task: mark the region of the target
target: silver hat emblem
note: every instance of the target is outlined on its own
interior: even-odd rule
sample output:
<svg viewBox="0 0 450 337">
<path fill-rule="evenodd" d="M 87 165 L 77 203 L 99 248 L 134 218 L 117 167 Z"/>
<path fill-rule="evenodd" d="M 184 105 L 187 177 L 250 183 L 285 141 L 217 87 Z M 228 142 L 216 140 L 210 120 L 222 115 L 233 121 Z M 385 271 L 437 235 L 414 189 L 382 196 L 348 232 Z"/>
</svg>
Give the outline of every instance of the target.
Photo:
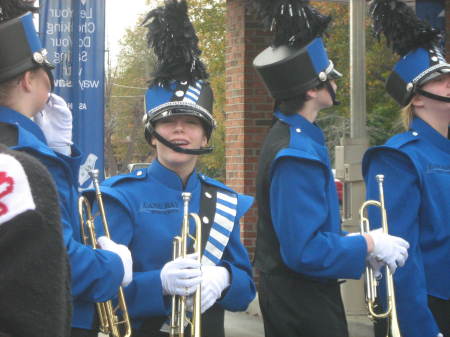
<svg viewBox="0 0 450 337">
<path fill-rule="evenodd" d="M 43 64 L 45 59 L 44 60 L 44 56 L 39 52 L 34 52 L 33 55 L 33 59 L 36 63 L 41 64 Z"/>
</svg>

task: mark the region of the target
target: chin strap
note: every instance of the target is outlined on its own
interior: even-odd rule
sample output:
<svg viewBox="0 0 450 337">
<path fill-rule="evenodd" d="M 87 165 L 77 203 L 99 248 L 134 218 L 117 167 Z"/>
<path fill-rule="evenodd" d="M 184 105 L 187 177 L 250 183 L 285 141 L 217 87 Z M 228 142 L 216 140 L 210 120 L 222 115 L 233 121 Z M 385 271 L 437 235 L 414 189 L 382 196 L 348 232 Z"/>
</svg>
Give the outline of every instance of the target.
<svg viewBox="0 0 450 337">
<path fill-rule="evenodd" d="M 331 98 L 332 98 L 333 105 L 338 106 L 336 105 L 340 105 L 341 102 L 337 101 L 336 98 L 336 93 L 331 84 L 330 81 L 326 81 L 325 85 L 329 93 Z"/>
<path fill-rule="evenodd" d="M 214 149 L 212 147 L 208 147 L 197 149 L 186 149 L 178 146 L 170 142 L 164 138 L 154 130 L 152 130 L 152 136 L 153 136 L 160 142 L 171 149 L 176 152 L 193 155 L 199 155 L 211 153 Z"/>
<path fill-rule="evenodd" d="M 439 95 L 433 94 L 424 90 L 420 88 L 416 88 L 416 93 L 429 98 L 432 99 L 444 102 L 450 102 L 450 97 L 441 96 Z"/>
</svg>

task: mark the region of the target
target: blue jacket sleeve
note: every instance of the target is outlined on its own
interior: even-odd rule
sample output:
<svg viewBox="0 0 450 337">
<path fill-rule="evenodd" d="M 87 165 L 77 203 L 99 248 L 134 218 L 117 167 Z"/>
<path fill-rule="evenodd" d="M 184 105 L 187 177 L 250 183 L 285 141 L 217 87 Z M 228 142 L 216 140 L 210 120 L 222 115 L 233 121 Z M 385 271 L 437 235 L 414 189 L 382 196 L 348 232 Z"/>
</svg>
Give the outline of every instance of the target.
<svg viewBox="0 0 450 337">
<path fill-rule="evenodd" d="M 160 276 L 161 269 L 157 268 L 143 272 L 134 271 L 140 267 L 133 264 L 133 280 L 124 290 L 128 309 L 132 318 L 168 315 L 168 297 L 163 295 L 163 291 Z M 116 242 L 130 247 L 134 235 L 133 216 L 126 207 L 126 201 L 121 202 L 104 194 L 103 199 L 106 213 L 108 214 L 108 221 L 111 239 Z M 99 233 L 103 232 L 102 226 L 96 218 L 96 228 Z M 130 249 L 134 261 L 133 249 Z"/>
<path fill-rule="evenodd" d="M 379 194 L 378 185 L 375 179 L 376 174 L 384 174 L 384 194 L 390 234 L 402 237 L 409 242 L 410 246 L 408 259 L 404 267 L 398 269 L 394 275 L 397 306 L 400 328 L 403 336 L 414 337 L 436 337 L 439 330 L 427 303 L 426 280 L 419 242 L 420 228 L 419 212 L 421 200 L 419 178 L 411 161 L 404 155 L 397 151 L 384 150 L 386 151 L 374 151 L 369 158 L 368 167 L 365 177 L 367 188 L 367 198 L 379 200 Z M 380 212 L 376 209 L 370 209 L 369 218 L 372 228 L 380 228 Z M 385 294 L 385 282 L 381 282 L 380 294 Z"/>
<path fill-rule="evenodd" d="M 123 266 L 119 256 L 113 253 L 102 250 L 95 250 L 74 239 L 74 230 L 75 226 L 79 226 L 77 207 L 78 189 L 73 182 L 77 182 L 77 175 L 73 172 L 78 172 L 80 155 L 76 148 L 73 148 L 73 156 L 69 157 L 58 155 L 67 165 L 70 169 L 62 170 L 60 162 L 50 160 L 45 163 L 53 177 L 58 189 L 64 240 L 71 267 L 71 278 L 72 294 L 75 299 L 80 299 L 91 302 L 100 302 L 108 300 L 117 295 L 117 290 L 122 281 L 124 272 Z M 66 176 L 70 173 L 70 177 Z"/>
<path fill-rule="evenodd" d="M 365 239 L 361 236 L 342 236 L 340 230 L 336 232 L 326 231 L 329 208 L 326 196 L 326 177 L 323 166 L 317 162 L 288 157 L 278 160 L 273 166 L 270 193 L 270 203 L 273 226 L 280 244 L 280 253 L 285 264 L 296 272 L 313 277 L 332 278 L 359 278 L 364 270 L 367 251 Z"/>
<path fill-rule="evenodd" d="M 228 269 L 230 273 L 230 285 L 229 287 L 218 302 L 224 309 L 231 311 L 242 311 L 246 310 L 251 301 L 254 299 L 256 292 L 254 283 L 252 277 L 252 270 L 248 254 L 240 239 L 240 225 L 239 221 L 241 216 L 249 209 L 254 199 L 244 195 L 238 195 L 238 205 L 243 205 L 239 207 L 232 233 L 231 232 L 230 240 L 225 250 L 223 258 L 220 264 Z"/>
</svg>

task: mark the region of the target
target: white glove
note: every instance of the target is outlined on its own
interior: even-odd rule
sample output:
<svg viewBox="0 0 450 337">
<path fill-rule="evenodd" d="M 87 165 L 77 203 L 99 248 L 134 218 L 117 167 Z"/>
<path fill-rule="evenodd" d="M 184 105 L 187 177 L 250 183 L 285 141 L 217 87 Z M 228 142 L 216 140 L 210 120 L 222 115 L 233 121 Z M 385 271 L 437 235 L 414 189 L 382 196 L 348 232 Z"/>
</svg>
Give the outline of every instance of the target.
<svg viewBox="0 0 450 337">
<path fill-rule="evenodd" d="M 163 267 L 160 274 L 161 281 L 164 295 L 176 295 L 187 296 L 191 294 L 195 291 L 197 286 L 202 280 L 200 267 L 200 263 L 196 258 L 195 254 L 191 254 L 183 258 L 181 257 L 167 263 Z"/>
<path fill-rule="evenodd" d="M 34 118 L 35 123 L 41 128 L 47 141 L 48 146 L 55 151 L 68 156 L 71 156 L 72 134 L 72 114 L 64 99 L 51 92 L 48 101 L 43 110 L 35 115 Z"/>
<path fill-rule="evenodd" d="M 115 242 L 105 236 L 102 236 L 97 239 L 97 242 L 100 248 L 114 253 L 120 257 L 123 264 L 124 272 L 123 280 L 121 285 L 124 287 L 128 286 L 131 283 L 133 275 L 133 271 L 132 267 L 133 263 L 131 253 L 129 249 L 124 245 L 115 243 Z"/>
<path fill-rule="evenodd" d="M 437 333 L 439 334 L 435 337 L 444 337 L 442 333 Z"/>
<path fill-rule="evenodd" d="M 386 265 L 383 261 L 381 261 L 373 255 L 371 254 L 369 254 L 367 258 L 367 261 L 373 271 L 374 276 L 377 280 L 381 279 L 382 275 L 381 272 L 381 268 Z"/>
<path fill-rule="evenodd" d="M 203 313 L 216 303 L 216 301 L 221 297 L 223 290 L 227 288 L 230 284 L 230 276 L 229 272 L 225 267 L 219 266 L 202 266 L 202 273 L 201 296 L 201 312 Z"/>
<path fill-rule="evenodd" d="M 385 234 L 380 227 L 379 229 L 373 230 L 368 233 L 372 238 L 374 245 L 371 255 L 375 258 L 387 264 L 391 272 L 394 273 L 397 267 L 402 267 L 408 257 L 407 249 L 409 248 L 409 243 L 402 238 L 386 234 Z"/>
</svg>

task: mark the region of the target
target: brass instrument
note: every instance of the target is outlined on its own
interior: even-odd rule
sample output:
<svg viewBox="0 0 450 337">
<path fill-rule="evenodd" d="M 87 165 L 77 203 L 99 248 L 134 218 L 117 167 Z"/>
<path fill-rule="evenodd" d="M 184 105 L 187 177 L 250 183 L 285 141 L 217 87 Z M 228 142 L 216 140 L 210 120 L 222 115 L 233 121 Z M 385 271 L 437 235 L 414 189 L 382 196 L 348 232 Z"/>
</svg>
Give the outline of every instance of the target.
<svg viewBox="0 0 450 337">
<path fill-rule="evenodd" d="M 192 318 L 191 320 L 186 314 L 186 296 L 172 295 L 170 326 L 170 337 L 174 337 L 176 336 L 183 337 L 184 335 L 185 324 L 190 325 L 192 337 L 201 337 L 201 285 L 198 285 L 194 294 Z M 197 256 L 197 260 L 201 261 L 201 238 L 202 238 L 200 217 L 194 213 L 189 213 L 188 209 L 191 197 L 191 193 L 183 191 L 182 196 L 184 204 L 184 211 L 181 231 L 181 235 L 174 238 L 173 245 L 173 259 L 180 257 L 185 257 L 187 253 L 187 242 L 190 237 L 194 242 L 194 252 Z M 192 217 L 195 223 L 196 229 L 195 236 L 192 236 L 189 232 L 189 217 Z"/>
<path fill-rule="evenodd" d="M 385 266 L 387 301 L 387 308 L 385 312 L 381 313 L 375 313 L 375 302 L 377 295 L 377 289 L 376 289 L 378 281 L 374 275 L 374 271 L 370 266 L 366 266 L 365 275 L 366 299 L 369 312 L 369 316 L 372 320 L 387 318 L 388 320 L 388 331 L 391 337 L 401 337 L 397 315 L 394 283 L 393 276 L 387 265 Z M 369 206 L 374 206 L 379 207 L 381 212 L 382 227 L 383 233 L 388 233 L 388 229 L 387 216 L 384 201 L 384 196 L 383 185 L 384 175 L 378 174 L 376 178 L 379 188 L 380 201 L 372 200 L 368 200 L 361 205 L 359 212 L 361 221 L 360 226 L 361 234 L 367 234 L 370 230 L 370 224 L 368 219 L 364 215 L 365 209 Z"/>
<path fill-rule="evenodd" d="M 118 294 L 118 304 L 115 308 L 111 300 L 104 302 L 96 303 L 99 321 L 99 331 L 112 337 L 131 337 L 131 325 L 125 300 L 122 287 L 119 287 Z M 97 215 L 92 215 L 91 207 L 89 201 L 86 197 L 82 196 L 78 199 L 78 207 L 80 219 L 82 239 L 85 245 L 90 245 L 93 249 L 97 249 L 98 245 L 95 230 L 94 220 Z M 105 236 L 110 238 L 109 229 L 98 179 L 98 170 L 92 170 L 88 172 L 92 179 L 96 193 L 96 198 L 99 209 L 99 214 L 102 220 Z M 119 316 L 118 310 L 120 310 L 121 318 Z"/>
</svg>

